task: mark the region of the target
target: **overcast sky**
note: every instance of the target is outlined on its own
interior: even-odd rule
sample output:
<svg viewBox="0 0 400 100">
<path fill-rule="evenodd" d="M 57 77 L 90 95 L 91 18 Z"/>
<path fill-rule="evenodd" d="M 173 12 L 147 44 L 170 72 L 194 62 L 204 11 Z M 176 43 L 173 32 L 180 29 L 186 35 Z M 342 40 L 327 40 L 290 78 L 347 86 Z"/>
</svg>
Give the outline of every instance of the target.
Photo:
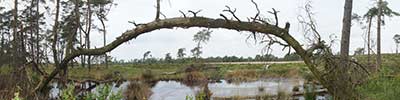
<svg viewBox="0 0 400 100">
<path fill-rule="evenodd" d="M 129 60 L 130 59 L 141 58 L 146 51 L 151 51 L 154 57 L 164 57 L 166 53 L 171 53 L 174 58 L 179 48 L 186 48 L 186 53 L 190 55 L 190 49 L 195 48 L 195 42 L 192 41 L 193 35 L 202 28 L 194 28 L 184 29 L 178 28 L 176 29 L 168 29 L 158 30 L 141 35 L 136 39 L 132 40 L 128 43 L 125 43 L 110 52 L 111 56 L 121 59 Z M 115 0 L 116 6 L 113 6 L 107 17 L 110 19 L 106 22 L 107 34 L 107 43 L 112 42 L 117 37 L 127 30 L 133 29 L 135 27 L 127 21 L 134 21 L 138 23 L 145 23 L 153 21 L 155 17 L 155 8 L 156 0 Z M 212 18 L 222 18 L 218 15 L 224 10 L 226 5 L 237 9 L 236 16 L 245 21 L 247 17 L 254 16 L 256 12 L 254 5 L 251 2 L 251 0 L 161 0 L 161 11 L 169 18 L 181 16 L 179 10 L 185 11 L 190 10 L 203 10 L 197 15 Z M 264 45 L 256 44 L 252 41 L 245 42 L 248 32 L 240 32 L 223 29 L 212 29 L 211 39 L 208 43 L 204 45 L 202 57 L 231 55 L 247 57 L 253 57 L 261 52 Z M 316 19 L 318 29 L 324 40 L 329 41 L 331 34 L 340 39 L 344 2 L 346 0 L 312 0 L 313 12 L 315 12 L 314 18 Z M 304 14 L 301 9 L 305 4 L 307 0 L 255 0 L 258 4 L 263 16 L 271 18 L 274 16 L 266 12 L 274 8 L 279 11 L 279 17 L 280 27 L 283 27 L 285 22 L 291 23 L 290 34 L 294 36 L 301 43 L 305 44 L 304 33 L 297 19 L 300 14 Z M 386 18 L 386 26 L 383 27 L 382 34 L 382 47 L 383 53 L 395 52 L 395 44 L 392 38 L 396 33 L 400 35 L 400 16 L 393 18 Z M 351 38 L 350 52 L 352 53 L 356 48 L 363 47 L 363 35 L 366 30 L 361 30 L 361 26 L 357 24 L 353 24 Z M 374 0 L 353 0 L 353 12 L 362 15 L 367 12 L 368 9 L 374 5 Z M 94 31 L 91 35 L 92 45 L 100 48 L 103 44 L 102 34 L 98 32 Z M 400 12 L 400 0 L 385 0 L 389 2 L 389 6 L 392 10 Z M 282 56 L 288 52 L 283 50 L 281 46 L 275 46 L 272 51 L 273 55 Z M 339 44 L 339 40 L 333 46 L 334 51 L 338 53 Z M 12 8 L 13 3 L 4 3 L 6 8 Z M 375 39 L 376 30 L 374 25 L 372 30 L 373 38 Z M 100 25 L 99 21 L 95 20 L 95 24 Z M 227 17 L 231 14 L 224 13 Z"/>
<path fill-rule="evenodd" d="M 125 43 L 114 50 L 109 54 L 120 59 L 126 59 L 142 58 L 144 52 L 148 51 L 152 52 L 153 57 L 164 57 L 166 53 L 171 53 L 175 58 L 178 48 L 186 48 L 186 53 L 190 55 L 190 49 L 194 48 L 195 44 L 192 40 L 195 33 L 201 29 L 199 28 L 179 29 L 165 29 L 155 31 L 141 35 L 136 39 L 132 40 L 128 43 Z M 250 16 L 254 16 L 256 12 L 254 5 L 248 0 L 162 0 L 161 5 L 161 10 L 168 18 L 181 16 L 179 10 L 185 11 L 190 10 L 203 10 L 197 15 L 201 16 L 215 18 L 220 18 L 219 14 L 224 10 L 226 5 L 237 9 L 237 15 L 243 20 Z M 155 10 L 154 6 L 156 0 L 114 0 L 118 5 L 113 7 L 108 16 L 109 20 L 106 22 L 108 34 L 108 43 L 125 31 L 134 28 L 134 25 L 127 22 L 133 20 L 138 23 L 146 23 L 155 19 Z M 261 52 L 263 45 L 257 44 L 253 42 L 246 42 L 246 38 L 249 33 L 245 32 L 240 32 L 223 29 L 212 29 L 211 40 L 204 46 L 202 57 L 231 55 L 247 57 L 253 57 Z M 330 35 L 336 35 L 336 39 L 340 39 L 343 12 L 344 0 L 312 0 L 313 9 L 319 30 L 324 39 L 328 41 Z M 301 26 L 298 22 L 297 18 L 302 12 L 301 7 L 305 5 L 306 0 L 255 0 L 258 4 L 263 15 L 267 17 L 274 17 L 266 12 L 274 8 L 279 10 L 279 21 L 282 28 L 285 21 L 291 23 L 290 35 L 292 35 L 302 43 L 306 43 Z M 386 18 L 386 26 L 383 27 L 382 34 L 382 48 L 384 53 L 395 52 L 394 40 L 392 38 L 396 33 L 400 33 L 400 18 Z M 354 24 L 352 28 L 350 49 L 352 54 L 356 48 L 363 47 L 363 34 L 366 30 L 362 30 L 358 24 Z M 375 3 L 371 0 L 354 0 L 353 12 L 359 14 L 363 14 Z M 388 0 L 390 9 L 391 8 L 395 11 L 400 11 L 400 0 Z M 101 34 L 92 34 L 93 45 L 102 46 L 102 41 Z M 282 47 L 275 46 L 272 51 L 274 55 L 282 56 L 288 52 L 282 51 Z M 339 46 L 339 40 L 333 47 L 337 53 Z M 376 34 L 375 29 L 372 34 Z"/>
</svg>

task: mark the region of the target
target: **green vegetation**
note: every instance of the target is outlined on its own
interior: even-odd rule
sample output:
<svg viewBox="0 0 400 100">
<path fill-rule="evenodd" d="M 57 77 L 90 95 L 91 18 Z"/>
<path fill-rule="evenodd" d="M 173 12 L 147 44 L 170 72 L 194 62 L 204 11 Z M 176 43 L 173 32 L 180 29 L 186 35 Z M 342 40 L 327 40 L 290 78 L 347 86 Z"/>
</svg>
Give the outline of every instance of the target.
<svg viewBox="0 0 400 100">
<path fill-rule="evenodd" d="M 302 77 L 307 74 L 308 70 L 305 65 L 306 64 L 300 63 L 293 63 L 289 64 L 271 64 L 268 70 L 265 69 L 265 65 L 261 64 L 223 64 L 209 65 L 199 66 L 202 67 L 206 67 L 202 70 L 199 71 L 205 75 L 209 78 L 216 79 L 222 78 L 227 79 L 234 77 L 234 78 L 238 78 L 243 77 L 244 80 L 247 80 L 247 78 L 255 80 L 260 78 L 283 77 Z M 189 64 L 181 64 L 183 65 L 175 64 L 153 64 L 151 65 L 141 65 L 144 67 L 149 69 L 154 73 L 158 73 L 154 76 L 159 79 L 166 79 L 170 78 L 174 79 L 178 79 L 182 78 L 186 76 L 186 74 L 180 73 L 178 73 L 174 75 L 160 75 L 161 73 L 166 72 L 184 72 L 181 70 L 186 68 L 191 65 Z M 218 68 L 216 69 L 207 69 L 207 67 L 214 67 Z M 252 75 L 247 74 L 252 72 Z"/>
<path fill-rule="evenodd" d="M 357 89 L 361 94 L 360 94 L 361 99 L 366 100 L 396 100 L 400 94 L 400 61 L 400 55 L 398 54 L 383 54 L 383 66 L 380 70 L 380 72 L 374 74 L 369 77 L 365 82 L 365 83 L 361 84 Z M 358 57 L 361 61 L 365 61 L 366 57 L 367 56 L 362 56 Z"/>
<path fill-rule="evenodd" d="M 265 65 L 261 64 L 200 64 L 178 63 L 162 63 L 158 64 L 116 64 L 106 67 L 99 65 L 95 65 L 90 72 L 87 68 L 75 67 L 69 69 L 69 78 L 79 80 L 91 79 L 96 80 L 105 80 L 119 77 L 114 72 L 119 72 L 121 78 L 127 80 L 147 80 L 144 82 L 149 82 L 159 80 L 182 80 L 195 81 L 204 80 L 205 78 L 214 79 L 225 79 L 235 81 L 251 81 L 264 78 L 285 77 L 312 79 L 311 72 L 305 67 L 307 66 L 303 63 L 273 64 L 269 66 L 268 70 L 265 69 Z M 396 99 L 398 94 L 400 94 L 400 62 L 396 62 L 400 60 L 400 55 L 394 54 L 383 54 L 383 67 L 379 73 L 374 73 L 363 83 L 358 86 L 356 90 L 360 92 L 360 98 L 367 100 L 391 100 Z M 130 98 L 146 98 L 150 96 L 151 92 L 149 84 L 138 83 L 136 82 L 130 82 L 134 85 L 129 85 L 128 87 L 130 91 L 118 94 L 130 95 Z M 73 86 L 67 86 L 69 87 L 61 91 L 63 100 L 74 100 L 70 98 L 73 98 L 77 96 L 73 94 Z M 84 98 L 86 99 L 99 98 L 103 97 L 102 93 L 107 94 L 107 85 L 98 89 L 101 93 L 97 95 L 95 94 L 86 94 Z M 6 77 L 11 69 L 8 67 L 1 67 L 0 73 L 1 77 Z M 366 55 L 359 55 L 355 58 L 366 66 Z M 193 66 L 198 70 L 191 72 L 185 72 L 189 66 Z M 315 98 L 315 94 L 309 92 L 305 97 Z M 54 68 L 50 66 L 44 68 L 47 73 Z M 17 88 L 14 94 L 14 98 L 21 98 L 20 96 L 16 96 L 16 92 L 20 95 Z M 257 98 L 269 98 L 272 96 L 260 96 Z M 198 96 L 192 97 L 188 96 L 186 99 L 194 99 Z M 37 78 L 31 77 L 31 79 L 39 80 Z M 36 73 L 28 72 L 32 75 Z M 116 94 L 116 98 L 121 97 Z M 240 99 L 245 97 L 236 97 Z M 367 65 L 367 69 L 369 69 Z M 170 72 L 170 74 L 166 73 Z"/>
<path fill-rule="evenodd" d="M 361 98 L 364 100 L 397 100 L 400 93 L 400 76 L 390 77 L 382 75 L 378 75 L 371 78 L 364 84 L 358 87 L 358 92 L 359 90 L 361 94 Z"/>
<path fill-rule="evenodd" d="M 79 96 L 74 92 L 75 90 L 75 86 L 74 86 L 71 84 L 67 86 L 67 88 L 62 90 L 61 93 L 61 100 L 121 100 L 123 97 L 121 91 L 119 91 L 116 93 L 112 93 L 111 86 L 108 84 L 102 85 L 96 89 L 96 92 L 88 92 L 83 98 L 79 98 Z"/>
<path fill-rule="evenodd" d="M 127 100 L 147 100 L 150 96 L 152 92 L 150 88 L 151 88 L 147 83 L 131 81 L 126 90 L 124 93 L 124 96 L 125 94 Z"/>
<path fill-rule="evenodd" d="M 184 63 L 162 63 L 158 64 L 116 64 L 105 67 L 101 65 L 93 65 L 91 71 L 87 68 L 77 67 L 69 68 L 68 75 L 69 79 L 82 80 L 90 79 L 93 80 L 108 80 L 112 78 L 121 78 L 125 80 L 138 80 L 138 79 L 151 77 L 155 80 L 162 80 L 175 79 L 179 80 L 184 78 L 185 74 L 184 70 L 194 64 Z M 242 77 L 246 77 L 256 79 L 260 78 L 283 77 L 302 77 L 311 76 L 311 74 L 304 63 L 290 63 L 286 64 L 271 64 L 267 71 L 264 64 L 200 64 L 194 65 L 200 68 L 199 71 L 203 73 L 207 78 L 216 79 L 229 78 L 238 76 Z M 7 67 L 0 67 L 0 74 L 5 74 L 10 72 L 7 71 L 12 71 Z M 48 73 L 54 69 L 53 65 L 52 66 L 44 67 L 44 71 Z M 247 76 L 239 75 L 241 74 L 245 74 L 248 73 L 253 73 L 256 75 Z M 120 76 L 114 74 L 119 72 Z M 148 73 L 151 73 L 152 76 Z"/>
</svg>

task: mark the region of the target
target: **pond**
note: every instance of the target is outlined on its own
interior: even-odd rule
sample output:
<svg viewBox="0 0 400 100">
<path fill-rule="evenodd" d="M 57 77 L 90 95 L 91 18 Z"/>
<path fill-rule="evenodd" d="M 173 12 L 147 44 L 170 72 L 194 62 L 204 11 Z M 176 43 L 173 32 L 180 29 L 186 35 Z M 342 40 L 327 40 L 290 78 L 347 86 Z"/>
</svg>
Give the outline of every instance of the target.
<svg viewBox="0 0 400 100">
<path fill-rule="evenodd" d="M 230 82 L 226 80 L 222 80 L 218 82 L 210 82 L 206 84 L 208 88 L 212 94 L 211 99 L 217 100 L 222 98 L 241 97 L 252 97 L 268 95 L 271 96 L 278 95 L 278 92 L 282 92 L 290 95 L 296 86 L 302 87 L 304 83 L 304 79 L 292 78 L 271 78 L 267 79 L 261 79 L 257 81 L 247 82 Z M 201 92 L 205 85 L 201 86 L 188 86 L 181 82 L 177 81 L 157 81 L 151 89 L 152 93 L 149 99 L 152 100 L 184 100 L 188 96 L 194 97 L 197 93 Z M 113 83 L 112 92 L 122 91 L 126 91 L 127 87 L 131 82 L 124 82 L 117 88 L 115 83 Z M 61 91 L 57 88 L 57 83 L 52 83 L 53 88 L 51 89 L 50 96 L 56 98 Z M 304 97 L 300 96 L 294 96 L 293 99 L 304 100 Z M 327 98 L 324 96 L 317 96 L 317 100 L 324 100 Z M 97 91 L 95 87 L 92 91 L 92 92 Z M 299 91 L 303 91 L 303 88 L 299 88 Z M 87 82 L 86 85 L 90 85 Z"/>
</svg>

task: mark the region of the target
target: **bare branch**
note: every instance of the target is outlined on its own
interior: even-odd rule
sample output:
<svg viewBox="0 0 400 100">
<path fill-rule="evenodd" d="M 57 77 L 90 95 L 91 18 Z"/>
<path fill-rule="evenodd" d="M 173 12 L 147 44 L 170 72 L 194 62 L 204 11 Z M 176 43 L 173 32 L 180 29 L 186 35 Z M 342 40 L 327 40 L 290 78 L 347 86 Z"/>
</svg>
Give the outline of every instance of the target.
<svg viewBox="0 0 400 100">
<path fill-rule="evenodd" d="M 260 11 L 258 6 L 256 2 L 253 0 L 250 1 L 255 5 L 257 12 L 255 16 L 253 17 L 253 21 L 254 23 L 260 14 Z"/>
<path fill-rule="evenodd" d="M 180 10 L 178 11 L 184 16 L 182 17 L 186 18 L 186 14 Z"/>
<path fill-rule="evenodd" d="M 166 15 L 161 12 L 160 11 L 160 16 L 161 14 L 164 18 L 165 20 L 167 18 Z"/>
<path fill-rule="evenodd" d="M 221 28 L 235 30 L 268 34 L 278 37 L 289 45 L 302 57 L 304 61 L 309 67 L 311 71 L 316 77 L 319 80 L 321 80 L 319 76 L 321 75 L 314 65 L 313 65 L 310 57 L 296 39 L 289 35 L 287 29 L 282 28 L 272 25 L 259 23 L 249 22 L 245 22 L 233 21 L 227 22 L 226 19 L 214 19 L 203 17 L 191 17 L 183 18 L 180 17 L 176 18 L 171 18 L 150 22 L 136 27 L 123 33 L 122 35 L 118 37 L 112 42 L 103 47 L 91 49 L 83 49 L 75 50 L 70 54 L 66 55 L 62 61 L 61 60 L 60 66 L 53 70 L 49 77 L 43 80 L 35 89 L 36 91 L 44 89 L 47 85 L 63 68 L 67 67 L 68 62 L 78 56 L 83 55 L 102 55 L 107 52 L 109 52 L 117 47 L 122 44 L 130 40 L 137 38 L 139 35 L 153 31 L 161 29 L 168 29 L 176 27 L 184 28 L 193 27 L 217 28 Z M 286 33 L 288 34 L 281 34 Z"/>
<path fill-rule="evenodd" d="M 188 12 L 193 14 L 194 17 L 197 17 L 197 14 L 203 10 L 199 10 L 195 12 L 191 10 L 188 11 Z"/>
<path fill-rule="evenodd" d="M 138 24 L 134 21 L 128 21 L 128 23 L 134 24 L 136 28 L 137 27 L 141 25 L 146 25 L 144 24 Z"/>
<path fill-rule="evenodd" d="M 278 17 L 277 15 L 279 11 L 276 11 L 273 7 L 272 9 L 272 13 L 271 11 L 267 11 L 270 13 L 274 15 L 275 21 L 275 26 L 278 26 L 279 22 Z"/>
<path fill-rule="evenodd" d="M 159 18 L 160 16 L 160 0 L 156 0 L 157 3 L 156 8 L 156 16 L 155 20 L 157 21 L 161 19 Z"/>
<path fill-rule="evenodd" d="M 221 14 L 219 15 L 225 19 L 225 20 L 229 22 L 229 20 L 225 15 Z"/>
<path fill-rule="evenodd" d="M 236 9 L 232 10 L 229 6 L 224 6 L 228 9 L 222 11 L 225 12 L 229 12 L 231 15 L 232 13 L 232 15 L 237 21 L 241 22 L 241 20 L 237 17 L 235 13 L 236 11 Z"/>
</svg>

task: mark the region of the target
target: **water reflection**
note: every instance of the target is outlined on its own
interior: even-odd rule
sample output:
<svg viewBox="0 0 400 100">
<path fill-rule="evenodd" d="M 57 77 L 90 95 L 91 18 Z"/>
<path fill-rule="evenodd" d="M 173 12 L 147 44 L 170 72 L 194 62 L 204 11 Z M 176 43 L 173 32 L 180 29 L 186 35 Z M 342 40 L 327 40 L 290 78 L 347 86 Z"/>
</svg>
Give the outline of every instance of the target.
<svg viewBox="0 0 400 100">
<path fill-rule="evenodd" d="M 184 100 L 186 96 L 193 96 L 198 92 L 200 91 L 200 87 L 198 86 L 191 87 L 184 85 L 180 82 L 174 81 L 159 81 L 152 89 L 153 94 L 151 95 L 150 100 Z"/>
<path fill-rule="evenodd" d="M 282 91 L 287 93 L 291 93 L 291 91 L 294 86 L 301 85 L 305 82 L 301 79 L 284 79 L 268 79 L 251 82 L 231 83 L 224 80 L 218 83 L 209 83 L 208 86 L 209 89 L 212 93 L 212 98 L 224 98 L 237 96 L 250 97 L 264 95 L 277 95 L 278 91 Z M 201 91 L 201 87 L 199 86 L 190 87 L 176 81 L 160 81 L 152 88 L 153 94 L 150 98 L 152 100 L 184 100 L 186 96 L 194 96 L 197 92 Z"/>
<path fill-rule="evenodd" d="M 225 98 L 238 97 L 247 97 L 266 96 L 264 95 L 273 96 L 278 95 L 278 92 L 283 92 L 287 94 L 291 95 L 293 88 L 297 86 L 303 86 L 305 80 L 294 78 L 272 78 L 270 79 L 266 79 L 250 82 L 237 82 L 233 83 L 225 80 L 221 80 L 220 82 L 216 82 L 194 86 L 188 86 L 181 82 L 177 81 L 160 81 L 156 82 L 154 86 L 151 89 L 151 96 L 148 98 L 151 100 L 185 100 L 186 96 L 190 96 L 194 97 L 198 93 L 203 90 L 205 86 L 212 92 L 211 99 Z M 123 82 L 118 88 L 116 83 L 112 83 L 112 92 L 117 93 L 115 92 L 122 91 L 123 94 L 125 91 L 130 91 L 126 89 L 131 82 Z M 50 97 L 55 98 L 60 94 L 57 83 L 52 84 L 53 88 L 50 91 Z M 293 99 L 300 100 L 304 100 L 304 97 L 300 96 L 297 97 L 293 97 Z M 325 96 L 317 96 L 318 100 L 326 100 Z M 97 87 L 93 89 L 92 88 L 91 92 L 95 92 L 98 87 Z M 300 87 L 298 91 L 303 91 L 304 89 Z"/>
<path fill-rule="evenodd" d="M 237 84 L 228 83 L 228 82 L 224 80 L 220 83 L 215 83 L 209 84 L 209 87 L 213 94 L 213 97 L 225 97 L 242 96 L 251 97 L 265 95 L 277 95 L 277 93 L 281 91 L 287 93 L 291 93 L 292 90 L 294 86 L 303 85 L 303 83 L 304 83 L 302 79 L 264 79 L 266 80 L 261 80 L 253 82 L 245 82 Z"/>
</svg>

